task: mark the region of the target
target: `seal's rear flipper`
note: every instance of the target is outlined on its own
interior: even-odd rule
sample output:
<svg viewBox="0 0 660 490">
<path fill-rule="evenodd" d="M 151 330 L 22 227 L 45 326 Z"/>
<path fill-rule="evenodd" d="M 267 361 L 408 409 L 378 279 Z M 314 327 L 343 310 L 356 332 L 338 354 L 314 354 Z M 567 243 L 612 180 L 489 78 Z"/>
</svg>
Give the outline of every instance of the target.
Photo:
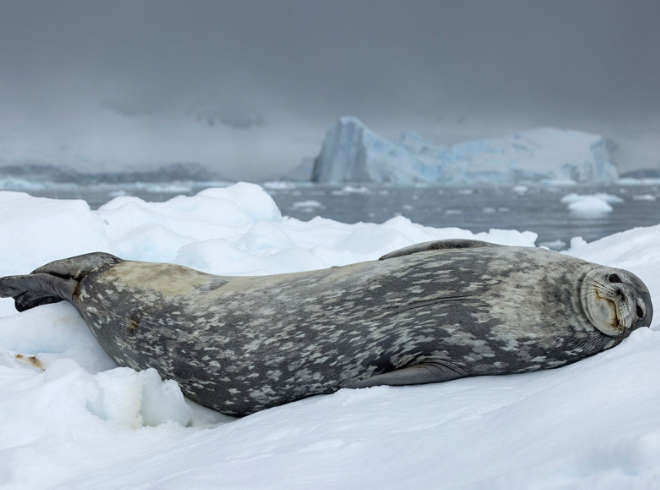
<svg viewBox="0 0 660 490">
<path fill-rule="evenodd" d="M 32 274 L 44 273 L 63 278 L 70 278 L 78 280 L 82 279 L 86 274 L 94 270 L 115 265 L 123 261 L 123 260 L 109 253 L 96 252 L 68 258 L 51 262 L 33 271 Z"/>
<path fill-rule="evenodd" d="M 78 282 L 72 279 L 66 279 L 42 273 L 40 274 L 34 274 L 18 276 L 9 276 L 0 278 L 0 297 L 5 298 L 12 297 L 15 301 L 16 309 L 20 312 L 40 305 L 54 303 L 64 300 L 71 301 Z"/>
<path fill-rule="evenodd" d="M 72 302 L 80 280 L 89 272 L 114 265 L 123 260 L 108 253 L 91 253 L 49 263 L 37 269 L 28 275 L 0 277 L 0 297 L 5 298 L 12 297 L 15 301 L 16 309 L 20 312 L 40 305 L 54 303 L 64 300 Z"/>
</svg>

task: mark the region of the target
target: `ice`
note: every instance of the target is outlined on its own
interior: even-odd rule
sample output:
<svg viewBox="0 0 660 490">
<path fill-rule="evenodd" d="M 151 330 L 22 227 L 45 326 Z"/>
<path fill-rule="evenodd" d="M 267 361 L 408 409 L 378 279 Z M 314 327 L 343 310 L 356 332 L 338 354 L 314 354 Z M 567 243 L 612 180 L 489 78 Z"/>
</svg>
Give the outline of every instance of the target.
<svg viewBox="0 0 660 490">
<path fill-rule="evenodd" d="M 660 185 L 660 178 L 620 178 L 617 183 L 620 185 L 639 186 L 656 185 Z"/>
<path fill-rule="evenodd" d="M 656 200 L 656 196 L 649 194 L 644 194 L 642 195 L 637 195 L 633 196 L 633 200 L 651 201 L 655 201 Z"/>
<path fill-rule="evenodd" d="M 157 372 L 152 368 L 139 372 L 126 368 L 116 368 L 97 374 L 95 380 L 98 385 L 98 391 L 92 398 L 87 401 L 86 407 L 92 414 L 114 425 L 124 426 L 136 429 L 145 426 L 156 426 L 169 422 L 175 422 L 184 426 L 191 422 L 193 410 L 186 402 L 176 382 L 171 380 L 162 381 Z"/>
<path fill-rule="evenodd" d="M 14 177 L 5 177 L 0 180 L 0 189 L 27 190 L 39 190 L 43 189 L 47 186 L 46 183 L 41 182 L 37 182 L 25 179 Z"/>
<path fill-rule="evenodd" d="M 322 207 L 324 206 L 320 202 L 313 200 L 308 200 L 306 201 L 301 201 L 295 202 L 290 206 L 294 209 L 297 209 L 310 212 Z"/>
<path fill-rule="evenodd" d="M 328 132 L 319 155 L 315 161 L 312 181 L 328 183 L 361 182 L 406 184 L 425 183 L 457 184 L 531 182 L 612 183 L 618 181 L 618 172 L 610 162 L 605 140 L 600 136 L 574 131 L 551 128 L 540 128 L 491 139 L 461 143 L 448 147 L 440 147 L 425 141 L 416 133 L 405 133 L 398 144 L 379 136 L 354 117 L 342 117 Z"/>
<path fill-rule="evenodd" d="M 290 182 L 282 181 L 271 181 L 263 183 L 263 188 L 271 190 L 288 190 L 296 188 L 298 184 Z"/>
<path fill-rule="evenodd" d="M 553 241 L 543 242 L 539 243 L 539 246 L 549 248 L 547 249 L 556 250 L 562 250 L 566 247 L 567 243 L 563 241 L 558 239 Z"/>
<path fill-rule="evenodd" d="M 584 195 L 572 193 L 562 197 L 561 202 L 568 205 L 568 210 L 575 216 L 583 218 L 592 218 L 606 215 L 614 209 L 610 204 L 621 203 L 625 201 L 620 197 L 604 193 Z"/>
<path fill-rule="evenodd" d="M 333 190 L 332 193 L 334 195 L 361 194 L 370 194 L 370 189 L 365 186 L 353 186 L 349 185 L 344 187 L 340 190 Z"/>
<path fill-rule="evenodd" d="M 605 193 L 585 194 L 570 193 L 561 198 L 561 202 L 565 204 L 571 204 L 590 197 L 596 198 L 609 204 L 614 204 L 623 203 L 624 199 L 617 196 Z"/>
<path fill-rule="evenodd" d="M 192 191 L 192 187 L 188 185 L 172 183 L 151 183 L 143 187 L 147 192 L 154 193 L 170 193 L 174 194 L 183 193 L 187 193 Z"/>
<path fill-rule="evenodd" d="M 217 489 L 455 488 L 486 489 L 550 488 L 589 489 L 656 488 L 660 465 L 660 421 L 657 416 L 660 394 L 656 387 L 660 366 L 660 323 L 636 332 L 616 348 L 562 369 L 520 375 L 479 377 L 432 385 L 344 390 L 271 409 L 236 421 L 185 401 L 176 383 L 161 379 L 153 369 L 140 372 L 118 367 L 104 354 L 75 309 L 66 303 L 47 305 L 16 315 L 11 301 L 0 302 L 0 454 L 0 486 L 3 490 L 80 489 Z M 345 224 L 318 217 L 306 222 L 282 216 L 270 197 L 258 186 L 242 184 L 157 203 L 121 196 L 94 212 L 83 202 L 39 199 L 19 193 L 0 192 L 0 273 L 24 273 L 50 260 L 90 251 L 105 251 L 140 260 L 174 261 L 219 274 L 268 274 L 316 269 L 374 259 L 405 245 L 446 238 L 466 238 L 519 246 L 535 246 L 536 233 L 498 230 L 475 234 L 462 229 L 425 227 L 399 216 L 381 224 L 365 223 Z M 660 225 L 620 233 L 589 243 L 575 236 L 566 254 L 633 271 L 646 282 L 656 305 L 660 304 Z M 610 206 L 603 197 L 571 198 L 570 206 L 592 198 Z M 420 139 L 408 135 L 406 145 L 420 145 Z"/>
<path fill-rule="evenodd" d="M 575 215 L 587 218 L 595 217 L 604 215 L 612 211 L 614 209 L 608 203 L 599 198 L 591 196 L 588 196 L 569 204 L 568 207 L 569 211 Z"/>
</svg>

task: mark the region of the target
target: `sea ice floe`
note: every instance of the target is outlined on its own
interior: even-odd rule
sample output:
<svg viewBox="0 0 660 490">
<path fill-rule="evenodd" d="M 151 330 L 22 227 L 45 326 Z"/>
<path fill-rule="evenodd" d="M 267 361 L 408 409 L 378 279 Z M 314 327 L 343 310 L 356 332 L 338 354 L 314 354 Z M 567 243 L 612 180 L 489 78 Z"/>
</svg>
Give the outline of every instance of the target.
<svg viewBox="0 0 660 490">
<path fill-rule="evenodd" d="M 16 315 L 12 300 L 1 300 L 0 307 L 0 484 L 4 490 L 155 488 L 233 489 L 438 488 L 510 489 L 515 488 L 655 488 L 660 470 L 660 424 L 655 409 L 660 403 L 660 391 L 654 389 L 660 369 L 660 336 L 656 319 L 652 329 L 638 330 L 619 347 L 565 368 L 521 375 L 478 377 L 431 385 L 342 390 L 333 395 L 318 396 L 235 420 L 184 401 L 176 383 L 162 379 L 154 372 L 118 368 L 100 348 L 75 309 L 66 303 L 47 305 Z M 398 217 L 381 224 L 366 223 L 346 224 L 318 217 L 305 221 L 284 217 L 261 187 L 244 184 L 156 203 L 121 196 L 94 212 L 83 202 L 34 198 L 20 193 L 0 193 L 0 275 L 26 273 L 48 261 L 86 252 L 107 251 L 129 259 L 175 262 L 218 274 L 266 274 L 300 271 L 370 260 L 412 243 L 451 238 L 477 239 L 506 245 L 534 246 L 537 236 L 532 231 L 496 230 L 477 234 L 457 228 L 432 228 Z M 660 225 L 619 233 L 588 244 L 576 236 L 565 253 L 635 272 L 647 284 L 656 305 L 660 304 Z"/>
</svg>

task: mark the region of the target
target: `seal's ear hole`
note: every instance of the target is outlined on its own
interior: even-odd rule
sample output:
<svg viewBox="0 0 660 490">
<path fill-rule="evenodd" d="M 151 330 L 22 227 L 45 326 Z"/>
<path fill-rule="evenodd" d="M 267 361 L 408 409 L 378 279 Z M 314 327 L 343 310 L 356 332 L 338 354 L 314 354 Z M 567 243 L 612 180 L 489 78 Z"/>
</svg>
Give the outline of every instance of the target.
<svg viewBox="0 0 660 490">
<path fill-rule="evenodd" d="M 642 307 L 638 304 L 636 307 L 636 313 L 638 317 L 640 319 L 644 317 L 644 311 Z"/>
<path fill-rule="evenodd" d="M 611 283 L 619 283 L 621 282 L 620 277 L 616 274 L 610 274 L 608 277 L 608 281 Z"/>
</svg>

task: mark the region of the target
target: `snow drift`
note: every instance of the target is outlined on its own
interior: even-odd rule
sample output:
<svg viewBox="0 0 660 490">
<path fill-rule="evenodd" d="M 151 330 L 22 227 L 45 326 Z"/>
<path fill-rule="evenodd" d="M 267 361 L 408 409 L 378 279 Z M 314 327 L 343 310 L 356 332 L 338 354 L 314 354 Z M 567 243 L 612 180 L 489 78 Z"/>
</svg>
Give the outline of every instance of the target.
<svg viewBox="0 0 660 490">
<path fill-rule="evenodd" d="M 0 485 L 4 490 L 73 489 L 274 489 L 399 488 L 488 489 L 537 488 L 587 489 L 656 488 L 660 474 L 660 387 L 660 333 L 654 328 L 638 330 L 618 347 L 578 363 L 555 370 L 520 375 L 471 378 L 433 385 L 342 390 L 333 395 L 314 397 L 238 419 L 221 416 L 184 400 L 177 385 L 148 370 L 140 373 L 116 366 L 101 350 L 73 306 L 62 303 L 43 306 L 17 315 L 10 300 L 1 300 L 0 317 Z M 0 275 L 23 273 L 53 259 L 94 251 L 112 252 L 127 259 L 174 262 L 213 273 L 234 274 L 266 274 L 301 271 L 374 259 L 392 250 L 415 243 L 446 238 L 473 238 L 504 244 L 534 247 L 535 233 L 498 230 L 477 234 L 455 228 L 439 229 L 421 226 L 399 216 L 380 225 L 365 223 L 348 225 L 317 217 L 307 222 L 283 217 L 271 198 L 258 185 L 238 184 L 229 188 L 205 190 L 193 197 L 177 197 L 165 203 L 151 203 L 130 197 L 119 197 L 93 213 L 84 202 L 37 199 L 21 193 L 0 193 Z M 569 253 L 588 260 L 633 271 L 648 285 L 656 305 L 660 303 L 660 226 L 631 230 L 588 244 L 576 238 Z"/>
</svg>

